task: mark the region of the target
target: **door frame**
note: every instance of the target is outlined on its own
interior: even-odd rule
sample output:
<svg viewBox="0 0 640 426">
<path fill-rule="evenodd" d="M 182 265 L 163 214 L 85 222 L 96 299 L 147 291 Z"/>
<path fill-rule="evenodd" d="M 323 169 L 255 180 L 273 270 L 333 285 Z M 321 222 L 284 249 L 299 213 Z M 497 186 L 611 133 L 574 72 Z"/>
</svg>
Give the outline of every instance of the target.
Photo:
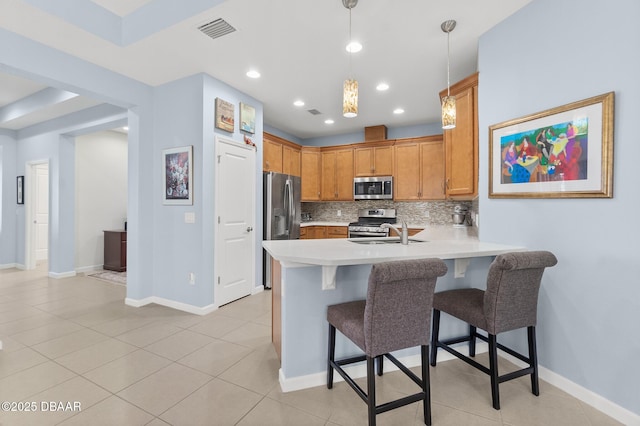
<svg viewBox="0 0 640 426">
<path fill-rule="evenodd" d="M 36 214 L 35 209 L 35 194 L 37 190 L 37 182 L 36 175 L 38 166 L 46 164 L 49 175 L 47 191 L 49 192 L 48 196 L 49 204 L 48 209 L 50 217 L 51 211 L 51 184 L 50 161 L 47 159 L 43 160 L 30 161 L 26 163 L 25 178 L 25 191 L 24 195 L 25 199 L 25 270 L 31 270 L 36 268 L 36 244 L 35 240 L 36 234 L 34 220 Z M 48 260 L 51 256 L 50 231 L 51 226 L 49 224 L 48 231 Z"/>
<path fill-rule="evenodd" d="M 213 277 L 214 293 L 214 304 L 217 309 L 220 305 L 218 278 L 220 259 L 218 255 L 220 252 L 222 244 L 218 230 L 219 224 L 217 219 L 220 214 L 220 200 L 221 186 L 224 182 L 229 183 L 221 175 L 221 168 L 217 166 L 221 144 L 231 145 L 238 148 L 252 152 L 253 162 L 252 170 L 256 171 L 256 151 L 254 147 L 220 135 L 215 135 L 214 154 L 215 180 L 214 211 L 214 273 Z M 251 216 L 251 221 L 254 232 L 250 232 L 250 244 L 252 248 L 250 252 L 250 274 L 253 284 L 250 294 L 254 294 L 256 286 L 256 265 L 256 225 L 256 177 L 254 174 L 251 197 L 252 201 Z"/>
</svg>

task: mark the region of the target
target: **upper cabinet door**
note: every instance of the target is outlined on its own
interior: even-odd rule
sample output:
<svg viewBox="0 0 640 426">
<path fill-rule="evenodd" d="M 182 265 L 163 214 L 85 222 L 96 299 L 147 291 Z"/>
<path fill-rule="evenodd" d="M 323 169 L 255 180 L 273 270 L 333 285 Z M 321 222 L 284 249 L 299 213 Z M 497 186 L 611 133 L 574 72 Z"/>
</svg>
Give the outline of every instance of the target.
<svg viewBox="0 0 640 426">
<path fill-rule="evenodd" d="M 358 177 L 379 176 L 391 176 L 393 172 L 394 161 L 393 160 L 394 151 L 393 146 L 395 140 L 386 140 L 388 141 L 370 142 L 366 142 L 354 149 L 354 176 Z"/>
<path fill-rule="evenodd" d="M 303 147 L 301 151 L 301 201 L 320 201 L 321 167 L 320 149 L 311 147 Z"/>
<path fill-rule="evenodd" d="M 477 194 L 478 168 L 478 130 L 477 107 L 478 73 L 476 73 L 451 86 L 451 94 L 456 97 L 456 128 L 444 131 L 446 175 L 446 195 L 450 198 L 460 198 L 469 199 L 474 198 Z M 446 94 L 446 89 L 439 94 Z"/>
<path fill-rule="evenodd" d="M 263 136 L 263 171 L 267 171 L 283 173 L 283 163 L 282 158 L 283 152 L 283 148 L 281 144 Z"/>
</svg>

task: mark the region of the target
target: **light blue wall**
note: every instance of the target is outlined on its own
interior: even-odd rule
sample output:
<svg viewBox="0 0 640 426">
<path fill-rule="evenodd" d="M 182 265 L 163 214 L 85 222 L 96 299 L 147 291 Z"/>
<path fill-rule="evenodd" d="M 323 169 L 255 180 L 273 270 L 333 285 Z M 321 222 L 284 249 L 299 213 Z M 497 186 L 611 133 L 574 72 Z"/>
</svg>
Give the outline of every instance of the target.
<svg viewBox="0 0 640 426">
<path fill-rule="evenodd" d="M 12 265 L 16 263 L 15 248 L 17 221 L 17 217 L 16 212 L 20 210 L 23 206 L 16 204 L 16 176 L 18 176 L 15 159 L 16 157 L 16 139 L 7 132 L 0 133 L 0 268 L 4 265 Z"/>
<path fill-rule="evenodd" d="M 541 365 L 633 412 L 640 414 L 640 371 L 637 367 L 640 350 L 638 327 L 640 323 L 640 231 L 634 220 L 640 208 L 637 171 L 640 148 L 638 141 L 638 118 L 640 114 L 640 27 L 636 24 L 640 13 L 640 3 L 636 0 L 534 0 L 532 3 L 482 36 L 479 44 L 480 224 L 480 235 L 483 240 L 522 245 L 535 249 L 549 249 L 557 255 L 560 263 L 545 274 L 539 302 L 538 343 Z M 594 96 L 615 90 L 614 199 L 488 199 L 488 129 L 490 125 Z M 509 340 L 522 344 L 526 339 L 510 334 Z"/>
</svg>

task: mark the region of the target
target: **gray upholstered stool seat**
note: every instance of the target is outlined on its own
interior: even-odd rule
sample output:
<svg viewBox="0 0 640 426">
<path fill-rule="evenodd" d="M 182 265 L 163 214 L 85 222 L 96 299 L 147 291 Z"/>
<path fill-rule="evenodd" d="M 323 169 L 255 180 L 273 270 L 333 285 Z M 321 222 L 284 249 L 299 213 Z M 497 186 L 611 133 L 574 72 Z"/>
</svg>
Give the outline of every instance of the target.
<svg viewBox="0 0 640 426">
<path fill-rule="evenodd" d="M 533 251 L 507 253 L 497 256 L 490 266 L 487 277 L 486 291 L 475 289 L 463 289 L 443 291 L 435 294 L 433 304 L 433 329 L 431 339 L 431 365 L 436 366 L 437 349 L 441 348 L 489 375 L 491 379 L 492 400 L 494 409 L 500 409 L 498 384 L 525 375 L 531 375 L 532 393 L 537 396 L 539 392 L 535 327 L 537 320 L 537 307 L 538 295 L 544 268 L 556 265 L 558 259 L 549 251 Z M 441 311 L 449 314 L 469 324 L 469 335 L 460 337 L 439 341 L 439 327 Z M 497 334 L 526 327 L 528 335 L 529 355 L 525 356 L 497 342 Z M 527 363 L 528 367 L 502 376 L 498 376 L 497 349 L 501 349 L 511 355 Z M 489 343 L 489 369 L 470 358 L 475 356 L 476 337 Z M 469 357 L 452 348 L 451 345 L 469 341 Z M 477 333 L 478 328 L 487 331 L 487 336 Z"/>
<path fill-rule="evenodd" d="M 436 259 L 422 259 L 418 260 L 391 262 L 373 265 L 369 280 L 366 300 L 355 301 L 329 306 L 327 310 L 327 319 L 329 323 L 329 343 L 327 375 L 327 386 L 330 390 L 333 385 L 333 374 L 334 368 L 368 405 L 369 425 L 376 425 L 376 415 L 414 402 L 423 401 L 423 412 L 426 425 L 431 423 L 429 378 L 428 369 L 428 351 L 433 295 L 437 277 L 444 275 L 448 269 L 442 260 Z M 383 356 L 392 362 L 421 388 L 421 392 L 380 405 L 376 407 L 374 361 L 377 360 L 378 376 L 383 374 Z M 418 378 L 414 373 L 398 361 L 390 352 L 417 346 L 421 347 L 421 365 L 422 378 Z M 335 351 L 336 329 L 358 346 L 366 354 L 335 361 Z M 367 361 L 367 393 L 343 370 L 342 366 L 361 361 Z"/>
</svg>

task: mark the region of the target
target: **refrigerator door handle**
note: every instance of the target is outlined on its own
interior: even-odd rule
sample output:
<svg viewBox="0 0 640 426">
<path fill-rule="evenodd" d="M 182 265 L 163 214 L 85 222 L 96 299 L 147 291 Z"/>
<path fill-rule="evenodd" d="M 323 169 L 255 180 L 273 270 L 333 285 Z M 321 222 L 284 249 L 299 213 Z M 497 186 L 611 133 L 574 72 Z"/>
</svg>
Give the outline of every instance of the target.
<svg viewBox="0 0 640 426">
<path fill-rule="evenodd" d="M 286 213 L 286 218 L 285 229 L 287 236 L 289 235 L 292 223 L 291 216 L 291 206 L 292 202 L 291 193 L 291 182 L 288 178 L 285 183 L 284 190 L 284 198 L 283 202 L 284 206 L 283 207 Z"/>
<path fill-rule="evenodd" d="M 288 211 L 289 215 L 289 227 L 288 238 L 291 240 L 294 226 L 295 215 L 294 190 L 293 181 L 290 179 L 287 180 L 288 185 L 289 195 L 289 207 Z"/>
</svg>

